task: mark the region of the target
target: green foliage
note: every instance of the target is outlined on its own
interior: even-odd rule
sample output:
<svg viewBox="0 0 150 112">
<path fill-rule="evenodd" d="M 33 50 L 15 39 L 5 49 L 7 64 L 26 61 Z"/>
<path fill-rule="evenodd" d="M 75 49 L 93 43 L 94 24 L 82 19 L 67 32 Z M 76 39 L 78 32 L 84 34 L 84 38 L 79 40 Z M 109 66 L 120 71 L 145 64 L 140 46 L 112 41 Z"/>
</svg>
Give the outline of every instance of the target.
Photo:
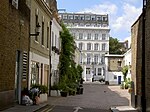
<svg viewBox="0 0 150 112">
<path fill-rule="evenodd" d="M 61 46 L 60 61 L 59 65 L 60 75 L 59 85 L 59 89 L 63 91 L 68 91 L 69 88 L 73 88 L 71 87 L 73 86 L 69 87 L 69 86 L 75 83 L 79 76 L 78 77 L 78 73 L 76 65 L 74 61 L 75 47 L 75 42 L 72 35 L 71 35 L 69 31 L 65 26 L 66 25 L 62 24 L 62 31 L 60 36 L 61 40 Z"/>
<path fill-rule="evenodd" d="M 122 48 L 121 44 L 120 44 L 118 39 L 116 38 L 110 37 L 109 40 L 109 53 L 112 54 L 123 54 L 122 50 L 121 52 L 121 46 Z"/>
<path fill-rule="evenodd" d="M 122 72 L 124 77 L 124 81 L 126 81 L 126 77 L 128 72 L 128 68 L 129 69 L 127 65 L 122 68 Z"/>
<path fill-rule="evenodd" d="M 44 85 L 36 84 L 31 86 L 33 88 L 38 88 L 41 92 L 42 93 L 48 93 L 48 87 Z"/>
<path fill-rule="evenodd" d="M 131 87 L 131 82 L 130 78 L 129 78 L 125 80 L 120 86 L 121 89 L 130 89 Z"/>
<path fill-rule="evenodd" d="M 51 90 L 59 90 L 59 85 L 57 84 L 53 84 L 55 85 L 51 86 Z"/>
</svg>

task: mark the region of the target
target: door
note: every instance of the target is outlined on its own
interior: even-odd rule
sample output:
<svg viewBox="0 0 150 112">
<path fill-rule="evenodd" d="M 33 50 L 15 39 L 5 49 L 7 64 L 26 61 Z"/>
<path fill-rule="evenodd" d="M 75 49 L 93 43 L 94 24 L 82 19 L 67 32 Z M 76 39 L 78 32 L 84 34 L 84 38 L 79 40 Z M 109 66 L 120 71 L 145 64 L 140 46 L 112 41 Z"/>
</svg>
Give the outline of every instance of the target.
<svg viewBox="0 0 150 112">
<path fill-rule="evenodd" d="M 118 76 L 118 84 L 121 84 L 121 76 Z"/>
<path fill-rule="evenodd" d="M 21 79 L 22 69 L 21 65 L 22 61 L 21 62 L 22 58 L 21 53 L 22 52 L 18 51 L 16 53 L 16 61 L 15 74 L 15 99 L 20 105 L 21 101 Z"/>
</svg>

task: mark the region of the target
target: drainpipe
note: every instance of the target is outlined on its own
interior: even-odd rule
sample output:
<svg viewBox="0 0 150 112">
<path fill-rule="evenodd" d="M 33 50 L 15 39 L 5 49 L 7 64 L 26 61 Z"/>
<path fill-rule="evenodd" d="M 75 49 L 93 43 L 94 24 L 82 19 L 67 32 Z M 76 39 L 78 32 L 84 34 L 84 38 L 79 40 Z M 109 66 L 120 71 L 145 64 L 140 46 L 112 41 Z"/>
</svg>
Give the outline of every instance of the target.
<svg viewBox="0 0 150 112">
<path fill-rule="evenodd" d="M 52 25 L 52 21 L 50 21 L 50 37 L 49 42 L 50 40 L 49 49 L 49 96 L 51 96 L 51 74 L 52 76 L 51 70 L 52 66 L 51 61 L 51 35 Z"/>
<path fill-rule="evenodd" d="M 145 90 L 145 14 L 146 10 L 145 12 L 146 8 L 146 4 L 147 0 L 143 0 L 143 5 L 142 14 L 143 12 L 142 21 L 142 72 L 141 83 L 142 81 L 141 85 L 142 83 L 141 89 L 142 93 L 141 100 L 142 112 L 146 112 L 146 99 L 145 95 L 146 97 L 145 93 L 146 95 Z"/>
</svg>

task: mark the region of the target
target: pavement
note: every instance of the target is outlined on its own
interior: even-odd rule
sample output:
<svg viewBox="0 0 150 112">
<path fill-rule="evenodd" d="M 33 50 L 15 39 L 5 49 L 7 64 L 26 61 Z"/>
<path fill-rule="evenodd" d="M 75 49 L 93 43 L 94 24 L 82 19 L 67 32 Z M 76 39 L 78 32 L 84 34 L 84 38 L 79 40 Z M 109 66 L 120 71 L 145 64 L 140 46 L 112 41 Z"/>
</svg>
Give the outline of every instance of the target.
<svg viewBox="0 0 150 112">
<path fill-rule="evenodd" d="M 82 95 L 69 96 L 65 97 L 56 96 L 54 97 L 48 97 L 48 101 L 44 103 L 43 104 L 30 106 L 16 105 L 13 107 L 3 111 L 4 112 L 79 112 L 109 112 L 110 110 L 113 112 L 137 112 L 137 110 L 131 107 L 129 102 L 130 98 L 130 95 L 127 90 L 120 89 L 120 87 L 118 86 L 112 86 L 104 85 L 103 83 L 95 82 L 93 83 L 86 83 L 83 85 L 84 89 L 84 91 Z M 73 109 L 78 107 L 79 109 L 78 111 L 77 111 Z M 81 107 L 83 109 L 80 109 Z"/>
</svg>

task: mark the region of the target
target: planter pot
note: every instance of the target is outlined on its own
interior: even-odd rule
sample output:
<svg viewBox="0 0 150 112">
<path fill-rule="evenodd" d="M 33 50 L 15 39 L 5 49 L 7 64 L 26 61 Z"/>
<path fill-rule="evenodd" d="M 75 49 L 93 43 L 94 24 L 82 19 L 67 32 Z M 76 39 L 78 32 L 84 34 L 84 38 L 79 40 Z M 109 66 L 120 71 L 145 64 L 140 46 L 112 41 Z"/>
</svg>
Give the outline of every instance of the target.
<svg viewBox="0 0 150 112">
<path fill-rule="evenodd" d="M 76 91 L 69 91 L 69 95 L 74 95 L 72 96 L 76 95 Z"/>
<path fill-rule="evenodd" d="M 81 89 L 79 88 L 77 88 L 77 90 L 76 94 L 80 94 L 81 93 Z"/>
<path fill-rule="evenodd" d="M 44 94 L 40 94 L 40 100 L 39 98 L 40 102 L 40 103 L 47 102 L 48 98 L 47 99 L 47 94 L 46 93 Z"/>
<path fill-rule="evenodd" d="M 80 94 L 83 94 L 83 88 L 80 88 Z"/>
<path fill-rule="evenodd" d="M 64 91 L 61 91 L 60 93 L 62 97 L 67 97 L 68 92 Z"/>
<path fill-rule="evenodd" d="M 51 90 L 51 96 L 60 96 L 60 91 L 58 90 Z"/>
</svg>

